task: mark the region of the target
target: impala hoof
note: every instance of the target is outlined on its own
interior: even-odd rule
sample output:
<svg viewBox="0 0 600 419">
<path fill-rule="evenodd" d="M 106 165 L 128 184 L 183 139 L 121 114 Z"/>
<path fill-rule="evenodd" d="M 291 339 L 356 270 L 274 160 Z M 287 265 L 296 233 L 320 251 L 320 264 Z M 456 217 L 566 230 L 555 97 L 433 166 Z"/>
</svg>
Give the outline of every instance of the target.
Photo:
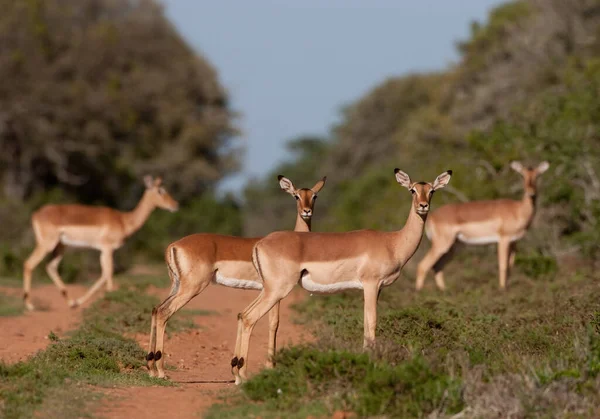
<svg viewBox="0 0 600 419">
<path fill-rule="evenodd" d="M 69 300 L 68 302 L 68 306 L 73 309 L 78 308 L 80 306 L 80 302 L 79 304 L 78 300 Z"/>
<path fill-rule="evenodd" d="M 35 309 L 34 305 L 28 302 L 26 302 L 25 305 L 27 311 L 34 311 Z"/>
</svg>

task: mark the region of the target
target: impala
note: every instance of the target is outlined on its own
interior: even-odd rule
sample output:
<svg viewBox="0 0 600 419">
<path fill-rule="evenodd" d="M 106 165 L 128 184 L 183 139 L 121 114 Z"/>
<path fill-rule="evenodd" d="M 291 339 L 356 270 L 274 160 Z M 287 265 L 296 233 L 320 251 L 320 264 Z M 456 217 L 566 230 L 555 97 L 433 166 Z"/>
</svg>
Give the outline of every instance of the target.
<svg viewBox="0 0 600 419">
<path fill-rule="evenodd" d="M 377 298 L 382 287 L 391 285 L 398 279 L 402 268 L 413 255 L 420 243 L 433 192 L 445 186 L 451 178 L 451 171 L 444 172 L 432 183 L 412 182 L 406 173 L 395 168 L 396 181 L 412 192 L 412 204 L 405 227 L 395 232 L 384 232 L 364 230 L 342 233 L 273 232 L 258 242 L 253 251 L 253 262 L 263 282 L 262 292 L 238 317 L 238 331 L 234 356 L 231 362 L 236 385 L 245 380 L 250 336 L 257 321 L 289 294 L 297 283 L 308 292 L 329 294 L 351 289 L 364 290 L 364 348 L 370 346 L 375 340 Z"/>
<path fill-rule="evenodd" d="M 431 248 L 419 264 L 417 271 L 416 290 L 422 289 L 428 270 L 433 269 L 435 274 L 435 281 L 439 289 L 445 289 L 443 268 L 450 258 L 452 248 L 457 240 L 466 244 L 498 244 L 499 285 L 501 289 L 505 289 L 508 269 L 513 267 L 516 248 L 516 242 L 524 236 L 530 226 L 536 211 L 537 178 L 549 168 L 549 163 L 544 161 L 536 167 L 525 167 L 519 162 L 513 161 L 509 166 L 523 176 L 524 194 L 520 201 L 505 199 L 449 204 L 441 207 L 430 215 L 426 225 L 426 233 L 431 241 Z"/>
<path fill-rule="evenodd" d="M 252 263 L 252 249 L 260 238 L 244 238 L 214 234 L 194 234 L 179 240 L 168 246 L 165 257 L 173 287 L 168 297 L 152 311 L 151 331 L 147 364 L 151 376 L 164 377 L 164 336 L 166 324 L 169 318 L 186 304 L 195 296 L 199 294 L 212 282 L 234 288 L 260 290 L 264 287 Z M 295 231 L 309 232 L 315 203 L 318 194 L 325 184 L 325 176 L 310 189 L 296 189 L 290 180 L 280 175 L 278 179 L 282 189 L 293 196 L 297 202 L 297 213 Z M 273 367 L 273 357 L 276 347 L 276 336 L 279 324 L 279 303 L 269 313 L 269 334 L 267 367 Z"/>
<path fill-rule="evenodd" d="M 28 310 L 34 310 L 30 293 L 32 272 L 48 253 L 52 253 L 50 262 L 46 266 L 47 273 L 66 299 L 70 307 L 76 307 L 84 303 L 105 283 L 108 291 L 113 289 L 113 252 L 124 244 L 125 239 L 141 228 L 155 208 L 159 207 L 175 212 L 178 208 L 178 204 L 161 185 L 163 180 L 147 175 L 144 179 L 146 189 L 136 208 L 129 212 L 122 212 L 111 208 L 71 204 L 59 205 L 45 205 L 32 215 L 32 225 L 36 241 L 35 249 L 24 264 L 24 302 Z M 57 270 L 67 246 L 96 249 L 101 252 L 100 258 L 102 274 L 85 295 L 75 300 L 69 300 L 66 288 Z"/>
</svg>

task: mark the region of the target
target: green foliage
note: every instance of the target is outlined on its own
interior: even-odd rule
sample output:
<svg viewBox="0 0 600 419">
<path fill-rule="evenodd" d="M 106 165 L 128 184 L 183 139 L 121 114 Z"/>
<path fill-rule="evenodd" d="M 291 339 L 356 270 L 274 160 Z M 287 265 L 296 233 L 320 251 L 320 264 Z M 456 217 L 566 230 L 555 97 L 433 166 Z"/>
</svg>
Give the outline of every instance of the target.
<svg viewBox="0 0 600 419">
<path fill-rule="evenodd" d="M 126 208 L 134 204 L 141 191 L 140 178 L 148 172 L 164 175 L 175 196 L 185 200 L 212 188 L 216 181 L 237 168 L 238 150 L 232 142 L 235 133 L 227 96 L 210 64 L 194 53 L 165 18 L 162 7 L 154 1 L 71 0 L 27 1 L 17 2 L 1 0 L 0 33 L 5 40 L 0 57 L 0 105 L 3 110 L 0 127 L 1 171 L 5 194 L 18 200 L 28 199 L 36 192 L 58 187 L 81 203 L 103 203 Z"/>
<path fill-rule="evenodd" d="M 515 262 L 516 266 L 524 273 L 531 278 L 539 278 L 553 275 L 557 273 L 558 269 L 556 258 L 539 253 L 531 253 L 525 254 L 521 252 L 517 254 Z"/>
<path fill-rule="evenodd" d="M 462 405 L 460 380 L 433 371 L 424 360 L 418 357 L 395 365 L 373 360 L 366 354 L 360 354 L 344 351 L 324 351 L 314 347 L 296 347 L 279 352 L 277 359 L 277 367 L 272 370 L 265 370 L 244 384 L 243 389 L 246 395 L 251 401 L 263 403 L 261 413 L 269 417 L 276 412 L 296 412 L 307 404 L 319 407 L 339 408 L 356 412 L 362 417 L 370 417 L 376 415 L 388 415 L 392 417 L 414 417 L 435 411 L 440 408 L 447 413 L 454 413 L 460 410 Z M 233 409 L 215 408 L 218 413 L 226 412 L 230 416 L 238 415 L 246 408 L 242 406 Z"/>
<path fill-rule="evenodd" d="M 81 386 L 74 387 L 71 383 L 75 382 L 102 386 L 123 385 L 123 384 L 140 386 L 155 385 L 169 385 L 165 380 L 151 379 L 146 373 L 138 369 L 143 363 L 145 353 L 133 340 L 127 339 L 100 326 L 85 323 L 72 337 L 54 342 L 45 350 L 38 353 L 27 361 L 11 365 L 0 363 L 0 395 L 3 399 L 2 412 L 4 418 L 18 418 L 33 417 L 35 410 L 58 388 L 65 386 L 71 389 L 71 393 L 81 393 Z"/>
<path fill-rule="evenodd" d="M 476 22 L 472 22 L 471 27 L 471 33 L 470 37 L 467 41 L 458 43 L 458 49 L 463 55 L 465 65 L 473 70 L 481 70 L 481 68 L 486 62 L 485 57 L 492 53 L 498 53 L 497 49 L 502 46 L 502 38 L 505 37 L 509 29 L 516 24 L 521 22 L 532 13 L 532 6 L 526 1 L 518 0 L 508 2 L 500 5 L 492 10 L 485 25 Z"/>
<path fill-rule="evenodd" d="M 122 334 L 143 333 L 147 333 L 150 329 L 150 322 L 152 309 L 160 303 L 159 299 L 134 289 L 123 288 L 106 294 L 104 298 L 96 301 L 84 314 L 84 319 L 86 323 L 108 329 L 113 332 Z M 169 321 L 169 332 L 177 331 L 196 327 L 189 314 L 186 310 L 182 310 Z"/>
</svg>

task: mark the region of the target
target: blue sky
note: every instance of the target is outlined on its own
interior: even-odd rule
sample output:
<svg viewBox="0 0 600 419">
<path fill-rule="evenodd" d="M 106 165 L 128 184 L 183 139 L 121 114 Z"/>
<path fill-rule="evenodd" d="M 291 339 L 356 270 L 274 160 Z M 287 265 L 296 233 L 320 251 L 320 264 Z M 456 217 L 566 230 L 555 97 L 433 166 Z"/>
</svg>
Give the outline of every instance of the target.
<svg viewBox="0 0 600 419">
<path fill-rule="evenodd" d="M 229 93 L 232 107 L 242 115 L 238 123 L 243 132 L 241 140 L 246 150 L 242 172 L 225 180 L 221 186 L 222 190 L 239 190 L 250 178 L 263 175 L 286 157 L 285 142 L 304 134 L 324 135 L 338 120 L 341 106 L 352 102 L 388 77 L 414 72 L 443 69 L 458 60 L 455 42 L 468 36 L 470 21 L 483 21 L 491 8 L 503 2 L 496 0 L 268 0 L 162 0 L 167 15 L 190 45 L 206 57 L 217 70 L 221 81 Z"/>
</svg>

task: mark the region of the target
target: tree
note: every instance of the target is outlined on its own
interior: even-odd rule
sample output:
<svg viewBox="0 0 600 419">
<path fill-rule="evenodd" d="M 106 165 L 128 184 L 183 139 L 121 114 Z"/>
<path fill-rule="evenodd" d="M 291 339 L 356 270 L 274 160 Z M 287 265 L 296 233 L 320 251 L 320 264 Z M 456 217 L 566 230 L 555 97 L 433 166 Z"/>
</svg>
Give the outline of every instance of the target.
<svg viewBox="0 0 600 419">
<path fill-rule="evenodd" d="M 139 197 L 142 186 L 139 180 L 145 173 L 164 175 L 173 194 L 183 200 L 211 188 L 220 179 L 237 168 L 237 150 L 232 141 L 235 133 L 226 93 L 219 84 L 215 71 L 205 60 L 194 53 L 165 18 L 161 7 L 151 0 L 0 0 L 0 123 L 0 171 L 6 195 L 23 200 L 38 191 L 59 187 L 82 202 L 101 202 L 122 207 L 131 206 Z"/>
</svg>

